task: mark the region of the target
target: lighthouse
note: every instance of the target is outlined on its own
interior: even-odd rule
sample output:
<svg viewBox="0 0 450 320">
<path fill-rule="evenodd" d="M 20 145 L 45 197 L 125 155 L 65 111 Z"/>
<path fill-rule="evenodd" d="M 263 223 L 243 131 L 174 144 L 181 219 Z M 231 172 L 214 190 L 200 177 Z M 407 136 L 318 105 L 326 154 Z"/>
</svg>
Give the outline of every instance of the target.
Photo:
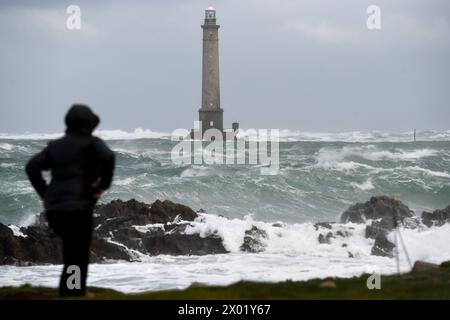
<svg viewBox="0 0 450 320">
<path fill-rule="evenodd" d="M 203 30 L 203 43 L 202 66 L 202 96 L 201 107 L 199 110 L 199 120 L 202 125 L 203 134 L 206 130 L 213 128 L 223 131 L 223 110 L 220 105 L 220 84 L 219 61 L 219 46 L 218 31 L 220 27 L 216 22 L 216 10 L 212 7 L 208 7 L 205 11 L 205 17 L 204 24 L 201 26 Z"/>
<path fill-rule="evenodd" d="M 216 22 L 216 10 L 212 7 L 208 7 L 205 11 L 205 16 L 203 25 L 201 25 L 203 32 L 202 70 L 202 91 L 201 106 L 199 110 L 199 123 L 201 126 L 201 130 L 198 128 L 191 130 L 191 138 L 196 137 L 196 132 L 204 136 L 205 132 L 210 129 L 215 129 L 221 132 L 225 138 L 227 132 L 237 133 L 239 129 L 239 123 L 234 122 L 231 129 L 224 129 L 223 124 L 223 110 L 220 101 L 220 83 L 219 60 L 219 44 L 218 31 L 220 27 Z"/>
</svg>

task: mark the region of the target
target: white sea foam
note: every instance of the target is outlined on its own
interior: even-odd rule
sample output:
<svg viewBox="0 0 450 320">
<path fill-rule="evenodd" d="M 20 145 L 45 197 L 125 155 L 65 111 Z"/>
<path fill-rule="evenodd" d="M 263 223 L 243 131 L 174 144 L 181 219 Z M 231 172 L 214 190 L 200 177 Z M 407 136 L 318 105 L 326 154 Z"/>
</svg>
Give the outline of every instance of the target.
<svg viewBox="0 0 450 320">
<path fill-rule="evenodd" d="M 265 245 L 265 252 L 277 254 L 295 254 L 328 256 L 332 251 L 335 256 L 348 257 L 349 250 L 354 255 L 359 255 L 370 256 L 370 248 L 373 241 L 364 237 L 365 226 L 349 224 L 343 225 L 337 224 L 333 226 L 334 232 L 339 230 L 350 232 L 352 235 L 351 239 L 347 239 L 339 237 L 331 241 L 331 244 L 327 245 L 320 244 L 317 240 L 319 234 L 330 230 L 316 230 L 314 224 L 310 223 L 294 224 L 279 226 L 270 223 L 258 221 L 254 221 L 251 216 L 246 216 L 243 220 L 239 219 L 228 219 L 219 216 L 207 214 L 200 214 L 200 218 L 190 224 L 186 229 L 186 233 L 191 234 L 199 234 L 203 237 L 212 234 L 220 236 L 223 240 L 224 245 L 226 249 L 233 253 L 240 253 L 240 248 L 244 241 L 245 231 L 250 229 L 254 226 L 266 232 L 268 238 L 260 238 L 261 242 Z M 347 243 L 345 249 L 341 244 Z"/>
<path fill-rule="evenodd" d="M 28 236 L 24 234 L 20 231 L 20 227 L 13 225 L 8 225 L 8 227 L 12 230 L 14 235 L 20 237 L 24 237 L 24 238 Z"/>
<path fill-rule="evenodd" d="M 200 177 L 209 175 L 209 171 L 208 167 L 204 166 L 193 166 L 193 167 L 185 169 L 181 174 L 180 176 L 183 178 Z"/>
<path fill-rule="evenodd" d="M 244 220 L 238 219 L 229 219 L 220 216 L 207 214 L 200 214 L 200 218 L 195 221 L 185 229 L 187 234 L 200 234 L 200 236 L 204 237 L 211 234 L 217 234 L 222 238 L 225 248 L 231 252 L 239 252 L 239 249 L 243 242 L 245 230 L 250 229 L 254 222 L 249 215 Z"/>
<path fill-rule="evenodd" d="M 450 260 L 450 252 L 449 248 L 450 236 L 450 224 L 443 225 L 445 226 L 420 229 L 401 229 L 401 233 L 405 243 L 406 250 L 412 261 L 421 260 L 439 264 L 439 263 Z M 392 232 L 389 237 L 391 241 L 394 241 Z M 399 254 L 404 255 L 403 248 Z"/>
<path fill-rule="evenodd" d="M 8 143 L 0 143 L 0 149 L 7 151 L 11 151 L 14 147 L 14 146 Z"/>
<path fill-rule="evenodd" d="M 170 157 L 170 151 L 164 150 L 159 150 L 155 148 L 150 149 L 146 148 L 144 149 L 134 148 L 136 147 L 125 148 L 123 146 L 119 147 L 113 147 L 113 150 L 117 153 L 121 154 L 125 156 L 130 157 L 137 159 L 142 158 L 153 159 L 163 157 Z"/>
<path fill-rule="evenodd" d="M 241 220 L 237 219 L 231 220 L 203 213 L 186 231 L 203 235 L 214 233 L 224 238 L 224 244 L 232 253 L 200 256 L 174 256 L 162 255 L 150 257 L 135 253 L 143 262 L 118 262 L 103 264 L 94 264 L 90 265 L 89 286 L 107 287 L 126 292 L 140 292 L 144 291 L 185 288 L 194 283 L 203 283 L 209 285 L 226 285 L 242 280 L 273 282 L 291 279 L 295 281 L 329 277 L 350 277 L 376 271 L 386 275 L 396 272 L 396 259 L 373 256 L 369 253 L 374 240 L 364 238 L 364 225 L 333 225 L 332 231 L 350 232 L 349 236 L 332 238 L 330 244 L 321 244 L 316 240 L 319 233 L 326 233 L 331 230 L 324 228 L 317 229 L 310 223 L 274 226 L 270 223 L 255 221 L 250 217 Z M 421 229 L 401 229 L 407 251 L 413 262 L 419 259 L 436 263 L 450 260 L 450 251 L 447 246 L 450 239 L 450 224 L 444 226 Z M 56 287 L 61 269 L 58 265 L 19 267 L 11 266 L 0 266 L 0 286 L 17 286 L 26 283 L 37 285 Z M 266 251 L 256 254 L 239 252 L 246 230 L 252 226 L 256 226 L 267 233 L 267 239 L 262 240 Z M 400 252 L 401 272 L 410 270 L 403 248 Z M 353 257 L 349 257 L 348 251 L 352 253 Z M 393 234 L 388 235 L 392 241 Z"/>
<path fill-rule="evenodd" d="M 359 184 L 354 182 L 351 185 L 356 188 L 361 190 L 366 191 L 371 190 L 375 188 L 372 182 L 372 181 L 371 177 L 364 182 Z"/>
<path fill-rule="evenodd" d="M 375 134 L 370 132 L 362 132 L 358 131 L 352 132 L 335 133 L 323 132 L 310 132 L 294 131 L 287 129 L 280 129 L 279 132 L 279 137 L 281 141 L 318 141 L 331 142 L 335 141 L 354 142 L 360 142 L 375 141 L 377 136 L 379 138 L 384 136 L 379 134 Z M 254 135 L 254 129 L 240 129 L 238 136 L 239 138 L 246 137 L 250 137 Z M 386 138 L 388 138 L 390 134 L 386 134 Z"/>
<path fill-rule="evenodd" d="M 331 229 L 316 226 L 311 223 L 289 224 L 276 224 L 254 220 L 251 216 L 247 216 L 243 219 L 228 219 L 215 215 L 205 213 L 189 224 L 185 232 L 189 234 L 198 234 L 203 237 L 213 234 L 221 237 L 226 249 L 232 253 L 239 254 L 241 246 L 244 242 L 245 232 L 255 226 L 265 232 L 267 236 L 259 239 L 265 248 L 264 252 L 268 254 L 295 255 L 348 258 L 350 252 L 353 257 L 369 259 L 374 241 L 365 237 L 365 224 L 333 224 Z M 405 243 L 413 260 L 423 259 L 439 263 L 450 259 L 450 250 L 447 250 L 450 239 L 450 223 L 442 227 L 407 229 L 401 229 Z M 340 232 L 348 235 L 346 237 L 336 236 L 330 239 L 330 244 L 322 244 L 317 241 L 319 234 L 325 234 L 331 231 L 336 235 Z"/>
<path fill-rule="evenodd" d="M 122 130 L 95 130 L 94 135 L 98 136 L 103 139 L 108 140 L 122 140 L 145 139 L 166 139 L 170 138 L 170 133 L 160 132 L 154 131 L 147 129 L 137 128 L 130 132 Z M 26 132 L 24 133 L 0 133 L 0 139 L 11 140 L 51 140 L 59 138 L 63 136 L 63 133 L 32 133 Z"/>
<path fill-rule="evenodd" d="M 366 145 L 364 146 L 345 146 L 339 149 L 327 147 L 321 148 L 316 156 L 317 166 L 328 169 L 334 169 L 342 171 L 348 171 L 363 168 L 377 170 L 375 167 L 352 160 L 358 157 L 371 161 L 389 160 L 406 161 L 413 162 L 419 159 L 436 155 L 439 151 L 427 148 L 423 149 L 418 149 L 409 151 L 403 150 L 390 151 L 386 150 L 379 150 L 375 145 Z"/>
<path fill-rule="evenodd" d="M 308 132 L 285 129 L 279 129 L 279 135 L 280 141 L 311 141 L 334 142 L 385 142 L 409 142 L 413 141 L 413 131 L 403 132 L 387 132 L 377 131 L 365 132 L 361 131 L 339 132 Z M 417 139 L 421 141 L 450 141 L 450 131 L 445 131 L 441 132 L 437 131 L 417 131 Z M 251 129 L 240 129 L 238 137 L 242 137 L 251 136 L 255 132 Z"/>
<path fill-rule="evenodd" d="M 355 131 L 335 133 L 329 132 L 307 132 L 284 129 L 279 129 L 279 133 L 280 141 L 314 141 L 333 142 L 337 141 L 346 142 L 409 142 L 413 141 L 413 132 L 389 132 L 373 131 L 369 132 Z M 97 130 L 95 134 L 106 140 L 154 139 L 169 139 L 171 135 L 169 132 L 160 132 L 147 129 L 137 128 L 132 131 L 116 130 Z M 61 137 L 63 133 L 34 133 L 27 132 L 23 133 L 0 133 L 0 139 L 25 140 L 49 140 Z M 450 141 L 450 131 L 417 131 L 417 138 L 421 141 Z M 239 130 L 238 137 L 246 137 L 252 135 L 253 129 L 247 129 L 243 128 Z"/>
<path fill-rule="evenodd" d="M 0 139 L 9 140 L 49 140 L 56 139 L 62 137 L 63 133 L 34 133 L 26 132 L 24 133 L 0 133 Z"/>
<path fill-rule="evenodd" d="M 11 144 L 9 143 L 0 143 L 0 151 L 7 152 L 5 153 L 12 152 L 16 152 L 16 151 L 24 153 L 28 153 L 30 152 L 30 148 L 25 146 Z"/>
<path fill-rule="evenodd" d="M 448 172 L 444 171 L 443 172 L 439 171 L 435 171 L 428 169 L 423 168 L 418 166 L 407 166 L 409 167 L 399 168 L 397 169 L 402 169 L 412 171 L 416 171 L 424 173 L 426 175 L 436 177 L 450 178 L 450 174 Z"/>
<path fill-rule="evenodd" d="M 122 148 L 115 147 L 114 149 L 113 147 L 114 152 L 128 156 L 136 159 L 140 157 L 140 154 L 138 152 L 129 150 Z"/>
<path fill-rule="evenodd" d="M 148 129 L 136 128 L 133 132 L 129 132 L 121 130 L 98 130 L 93 133 L 106 140 L 121 140 L 142 139 L 163 139 L 163 138 L 167 139 L 170 137 L 170 133 L 161 132 L 153 131 Z"/>
<path fill-rule="evenodd" d="M 319 167 L 327 169 L 333 169 L 341 171 L 348 171 L 355 170 L 361 168 L 371 169 L 375 169 L 375 168 L 366 164 L 361 163 L 353 161 L 345 160 L 351 156 L 363 154 L 364 148 L 358 147 L 345 147 L 341 149 L 333 149 L 325 147 L 325 148 L 320 149 L 316 157 L 317 165 Z"/>
<path fill-rule="evenodd" d="M 147 225 L 133 225 L 132 227 L 136 229 L 138 231 L 144 233 L 148 232 L 154 229 L 160 229 L 164 230 L 164 224 L 149 224 Z"/>
<path fill-rule="evenodd" d="M 118 186 L 128 186 L 132 185 L 132 184 L 136 179 L 132 177 L 128 177 L 128 178 L 117 180 L 114 181 L 114 184 Z"/>
<path fill-rule="evenodd" d="M 429 137 L 430 140 L 443 141 L 445 140 L 446 141 L 450 140 L 450 130 L 446 130 L 448 131 L 440 132 L 434 132 L 436 131 L 431 132 L 430 136 Z"/>
<path fill-rule="evenodd" d="M 363 152 L 359 155 L 369 160 L 375 161 L 380 160 L 410 160 L 419 159 L 436 155 L 438 151 L 430 149 L 426 148 L 427 149 L 421 149 L 410 151 L 406 151 L 400 150 L 392 152 L 387 150 L 381 151 Z"/>
</svg>

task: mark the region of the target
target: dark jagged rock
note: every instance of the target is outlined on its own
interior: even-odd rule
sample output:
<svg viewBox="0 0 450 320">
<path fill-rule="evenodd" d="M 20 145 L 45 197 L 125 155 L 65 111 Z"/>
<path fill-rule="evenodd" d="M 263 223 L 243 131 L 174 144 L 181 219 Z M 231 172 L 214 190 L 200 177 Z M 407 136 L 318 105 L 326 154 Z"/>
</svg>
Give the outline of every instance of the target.
<svg viewBox="0 0 450 320">
<path fill-rule="evenodd" d="M 157 255 L 161 254 L 174 255 L 200 255 L 226 253 L 229 252 L 224 248 L 221 237 L 215 236 L 210 236 L 202 238 L 199 234 L 190 234 L 170 233 L 160 237 L 152 236 L 143 238 L 142 241 L 145 248 L 150 255 Z"/>
<path fill-rule="evenodd" d="M 214 233 L 202 237 L 198 234 L 186 234 L 185 230 L 191 224 L 187 223 L 172 223 L 164 225 L 164 229 L 153 228 L 150 232 L 145 232 L 141 240 L 141 244 L 146 254 L 155 255 L 163 254 L 172 255 L 198 255 L 228 253 L 223 244 L 221 237 Z"/>
<path fill-rule="evenodd" d="M 408 207 L 398 200 L 384 196 L 376 196 L 378 197 L 373 197 L 367 202 L 354 204 L 341 215 L 341 223 L 346 223 L 350 222 L 357 223 L 364 223 L 368 220 L 374 220 L 381 219 L 385 221 L 387 227 L 394 228 L 394 216 L 399 222 L 403 222 L 404 219 L 413 217 L 414 213 Z"/>
<path fill-rule="evenodd" d="M 352 233 L 350 230 L 354 229 L 352 228 L 348 228 L 345 226 L 334 226 L 332 225 L 334 224 L 325 222 L 326 223 L 316 223 L 314 226 L 316 230 L 325 231 L 320 233 L 317 239 L 320 244 L 329 244 L 331 243 L 331 239 L 334 239 L 338 237 L 342 238 L 346 238 L 352 235 Z M 331 231 L 326 231 L 325 229 L 329 230 Z"/>
<path fill-rule="evenodd" d="M 122 260 L 131 261 L 138 260 L 140 255 L 169 254 L 202 254 L 223 253 L 227 252 L 222 243 L 222 239 L 215 234 L 201 237 L 197 234 L 185 234 L 186 222 L 195 220 L 198 216 L 193 210 L 186 206 L 169 201 L 155 201 L 151 206 L 133 199 L 127 201 L 115 200 L 107 204 L 99 205 L 94 209 L 94 229 L 91 247 L 91 262 L 98 262 L 109 260 Z M 40 214 L 34 225 L 19 230 L 24 236 L 15 235 L 11 228 L 0 223 L 0 264 L 13 264 L 17 265 L 54 263 L 62 263 L 60 239 L 49 228 L 44 214 Z"/>
<path fill-rule="evenodd" d="M 318 239 L 319 243 L 324 244 L 330 244 L 331 242 L 331 238 L 335 238 L 332 232 L 328 232 L 326 235 L 322 234 L 319 234 Z"/>
<path fill-rule="evenodd" d="M 0 241 L 3 241 L 1 240 L 6 239 L 13 236 L 14 235 L 12 230 L 7 226 L 2 224 L 0 224 Z"/>
<path fill-rule="evenodd" d="M 127 227 L 123 227 L 116 230 L 110 232 L 110 237 L 114 242 L 122 244 L 129 249 L 136 250 L 142 252 L 146 251 L 142 244 L 142 233 L 138 231 L 134 228 Z M 158 235 L 163 235 L 164 233 L 162 229 L 160 229 L 162 233 Z"/>
<path fill-rule="evenodd" d="M 161 202 L 160 200 L 156 200 L 151 206 L 150 212 L 152 217 L 153 223 L 165 223 L 173 221 L 179 216 L 179 220 L 190 221 L 194 220 L 199 216 L 192 209 L 187 206 L 179 204 L 174 203 L 168 200 Z"/>
<path fill-rule="evenodd" d="M 430 212 L 423 212 L 422 215 L 422 223 L 429 227 L 434 226 L 441 226 L 447 223 L 450 223 L 450 206 L 449 206 L 444 209 L 434 210 L 436 211 Z"/>
<path fill-rule="evenodd" d="M 343 230 L 338 230 L 335 234 L 336 236 L 343 237 L 343 238 L 351 236 L 351 233 L 347 231 Z"/>
<path fill-rule="evenodd" d="M 164 252 L 164 254 L 180 254 L 178 250 L 173 250 L 169 248 L 165 251 L 161 248 L 154 250 L 149 250 L 148 242 L 143 241 L 145 237 L 162 238 L 167 237 L 167 232 L 175 233 L 181 236 L 172 241 L 173 245 L 177 241 L 184 241 L 181 239 L 190 237 L 184 234 L 185 226 L 175 223 L 171 223 L 176 220 L 183 221 L 194 221 L 199 216 L 192 209 L 186 206 L 172 202 L 168 200 L 163 201 L 157 200 L 152 205 L 144 204 L 133 199 L 128 201 L 115 200 L 105 205 L 98 206 L 95 211 L 98 225 L 95 231 L 101 236 L 108 237 L 115 243 L 119 243 L 125 246 L 121 249 L 131 249 L 143 254 L 160 254 L 156 252 Z M 150 228 L 143 232 L 137 230 L 135 226 L 157 225 L 163 223 L 163 227 Z M 203 254 L 201 250 L 197 248 L 192 248 L 192 250 L 184 250 L 189 254 Z M 192 241 L 186 244 L 177 244 L 181 248 L 186 248 L 190 245 L 193 245 Z M 209 241 L 202 237 L 199 242 Z M 123 259 L 123 251 L 118 254 L 122 257 L 117 259 Z M 209 246 L 205 246 L 204 252 L 207 252 Z M 132 260 L 136 258 L 135 255 L 127 260 Z M 199 247 L 203 246 L 199 243 Z"/>
<path fill-rule="evenodd" d="M 3 263 L 8 262 L 9 258 L 14 250 L 14 246 L 15 247 L 18 240 L 14 237 L 13 231 L 8 227 L 2 224 L 0 224 L 0 256 L 2 260 L 0 263 Z"/>
<path fill-rule="evenodd" d="M 132 199 L 127 201 L 115 200 L 107 204 L 98 205 L 94 212 L 94 229 L 91 248 L 91 262 L 101 262 L 107 260 L 118 260 L 135 261 L 146 255 L 168 254 L 173 255 L 201 255 L 227 252 L 220 237 L 214 232 L 201 237 L 198 233 L 186 232 L 186 228 L 204 222 L 204 218 L 186 206 L 168 201 L 156 201 L 150 205 Z M 33 225 L 20 228 L 6 226 L 0 223 L 0 264 L 28 265 L 33 264 L 61 263 L 61 241 L 49 228 L 44 214 L 40 214 Z M 372 198 L 367 202 L 354 205 L 342 214 L 342 222 L 365 223 L 371 220 L 365 231 L 367 238 L 375 239 L 372 251 L 373 255 L 392 256 L 394 245 L 386 238 L 395 226 L 393 215 L 405 227 L 415 227 L 417 223 L 408 207 L 397 200 L 382 196 Z M 351 226 L 340 226 L 325 222 L 314 224 L 315 229 L 322 232 L 318 237 L 319 243 L 330 243 L 334 238 L 350 236 L 355 228 Z M 245 232 L 243 243 L 239 249 L 248 252 L 260 252 L 265 250 L 265 241 L 268 237 L 267 232 L 254 226 Z M 422 222 L 428 226 L 441 225 L 449 221 L 450 206 L 445 209 L 422 214 Z M 284 225 L 276 223 L 273 227 L 281 227 Z"/>
<path fill-rule="evenodd" d="M 248 230 L 245 231 L 244 240 L 243 244 L 241 245 L 240 250 L 243 251 L 252 253 L 256 253 L 261 252 L 265 250 L 265 246 L 262 242 L 261 240 L 263 239 L 267 239 L 268 237 L 267 232 L 264 230 L 260 229 L 255 226 L 252 226 L 252 228 Z"/>
<path fill-rule="evenodd" d="M 150 217 L 150 205 L 145 203 L 140 202 L 134 199 L 126 201 L 119 200 L 114 200 L 106 204 L 101 204 L 96 206 L 95 211 L 96 215 L 104 219 L 121 217 L 138 216 Z"/>
<path fill-rule="evenodd" d="M 332 229 L 332 224 L 327 222 L 321 222 L 314 224 L 314 227 L 317 231 L 320 228 Z"/>
<path fill-rule="evenodd" d="M 393 257 L 393 250 L 396 246 L 386 238 L 388 237 L 384 234 L 378 234 L 376 238 L 375 237 L 375 242 L 371 250 L 372 255 L 388 257 Z"/>
<path fill-rule="evenodd" d="M 283 224 L 278 222 L 272 224 L 273 227 L 282 228 L 283 226 Z"/>
<path fill-rule="evenodd" d="M 59 263 L 61 260 L 61 244 L 58 238 L 49 230 L 40 226 L 31 226 L 27 228 L 21 228 L 21 231 L 25 236 L 15 236 L 12 230 L 8 227 L 0 223 L 0 264 L 14 264 L 21 265 L 29 263 L 27 262 L 38 263 Z"/>
<path fill-rule="evenodd" d="M 93 262 L 101 262 L 107 260 L 118 260 L 133 261 L 137 259 L 128 251 L 127 247 L 112 243 L 105 239 L 98 236 L 94 234 L 91 243 L 90 254 L 91 252 L 90 261 Z"/>
<path fill-rule="evenodd" d="M 341 216 L 341 223 L 364 223 L 371 222 L 366 226 L 365 235 L 366 238 L 376 239 L 371 251 L 372 255 L 386 256 L 393 257 L 393 248 L 396 246 L 387 239 L 387 235 L 400 224 L 406 228 L 416 228 L 420 223 L 414 215 L 413 211 L 400 201 L 386 196 L 377 196 L 364 203 L 358 203 L 349 207 Z"/>
<path fill-rule="evenodd" d="M 371 224 L 371 225 L 366 226 L 365 233 L 365 237 L 368 238 L 376 239 L 376 237 L 380 234 L 386 234 L 390 232 L 391 230 L 385 227 L 381 222 L 382 221 L 373 221 Z"/>
<path fill-rule="evenodd" d="M 175 203 L 168 200 L 163 201 L 157 200 L 152 204 L 150 205 L 132 199 L 127 201 L 118 200 L 114 200 L 107 204 L 98 205 L 95 210 L 95 223 L 97 224 L 108 223 L 113 224 L 117 223 L 121 226 L 126 225 L 141 225 L 163 223 L 173 222 L 178 216 L 179 220 L 188 221 L 194 221 L 198 216 L 192 209 L 184 205 Z"/>
</svg>

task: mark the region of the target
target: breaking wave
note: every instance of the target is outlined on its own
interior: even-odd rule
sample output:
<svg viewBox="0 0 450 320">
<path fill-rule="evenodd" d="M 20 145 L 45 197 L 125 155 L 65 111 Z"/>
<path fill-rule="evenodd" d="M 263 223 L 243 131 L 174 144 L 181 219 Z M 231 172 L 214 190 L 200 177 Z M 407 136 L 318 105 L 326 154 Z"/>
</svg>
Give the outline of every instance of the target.
<svg viewBox="0 0 450 320">
<path fill-rule="evenodd" d="M 165 139 L 170 138 L 170 133 L 160 132 L 154 131 L 147 129 L 137 128 L 133 131 L 129 132 L 121 130 L 96 130 L 94 134 L 106 140 L 122 140 L 145 139 Z M 10 133 L 0 133 L 0 139 L 9 140 L 50 140 L 60 138 L 62 135 L 62 133 L 16 133 L 18 134 Z"/>
<path fill-rule="evenodd" d="M 171 256 L 167 255 L 151 256 L 138 256 L 142 261 L 133 263 L 116 261 L 112 263 L 90 265 L 89 282 L 91 286 L 106 287 L 126 292 L 140 292 L 154 290 L 183 289 L 195 283 L 214 285 L 226 285 L 242 280 L 272 282 L 291 280 L 295 281 L 331 277 L 352 277 L 367 273 L 378 272 L 384 274 L 396 273 L 395 259 L 370 255 L 370 250 L 374 240 L 364 238 L 365 224 L 332 224 L 332 232 L 342 231 L 346 233 L 345 237 L 338 236 L 331 239 L 330 243 L 319 243 L 317 239 L 320 233 L 328 233 L 330 229 L 317 227 L 312 223 L 301 223 L 287 224 L 282 222 L 271 223 L 254 220 L 250 215 L 240 219 L 228 219 L 215 215 L 204 213 L 186 229 L 187 233 L 204 235 L 215 234 L 221 237 L 225 246 L 231 253 L 200 256 Z M 447 245 L 450 240 L 450 223 L 441 227 L 406 229 L 401 230 L 407 252 L 412 261 L 421 260 L 437 263 L 450 260 L 450 252 Z M 17 286 L 25 283 L 53 287 L 57 285 L 61 266 L 54 265 L 26 267 L 0 266 L 0 284 L 4 286 Z M 240 248 L 244 241 L 245 231 L 254 226 L 265 232 L 266 236 L 261 241 L 265 251 L 259 253 L 243 253 Z M 400 269 L 407 272 L 410 268 L 404 251 L 400 251 Z M 20 236 L 20 230 L 13 227 L 13 231 Z M 392 240 L 392 232 L 388 237 Z"/>
<path fill-rule="evenodd" d="M 403 132 L 390 132 L 374 131 L 370 132 L 354 131 L 337 133 L 327 132 L 307 132 L 284 129 L 278 129 L 280 141 L 287 142 L 303 141 L 318 142 L 344 142 L 353 143 L 357 142 L 361 143 L 378 142 L 413 142 L 413 131 Z M 95 134 L 106 140 L 122 140 L 145 139 L 170 139 L 172 133 L 155 131 L 148 129 L 137 128 L 132 131 L 116 130 L 96 130 Z M 49 140 L 61 137 L 62 133 L 34 133 L 27 132 L 23 133 L 0 133 L 0 139 L 11 140 Z M 427 131 L 417 131 L 417 141 L 450 141 L 450 130 L 444 131 L 436 131 L 431 130 Z M 255 129 L 246 129 L 244 128 L 239 131 L 238 137 L 253 137 L 255 130 L 262 136 L 265 136 L 262 131 Z M 268 129 L 269 134 L 271 129 Z"/>
<path fill-rule="evenodd" d="M 441 208 L 448 205 L 448 195 L 450 191 L 450 142 L 442 141 L 409 143 L 397 142 L 292 141 L 280 143 L 280 169 L 278 174 L 273 176 L 263 176 L 259 165 L 238 165 L 174 164 L 171 160 L 171 151 L 175 143 L 168 138 L 155 138 L 166 134 L 139 129 L 132 133 L 125 133 L 121 131 L 98 132 L 109 139 L 108 143 L 117 154 L 117 166 L 113 188 L 106 193 L 104 202 L 118 198 L 125 199 L 133 198 L 146 202 L 152 202 L 157 199 L 169 199 L 197 208 L 204 208 L 211 212 L 233 218 L 240 218 L 251 213 L 259 220 L 275 219 L 291 223 L 332 219 L 353 203 L 366 200 L 371 195 L 385 194 L 399 197 L 417 211 Z M 46 139 L 34 140 L 38 136 L 32 136 L 29 140 L 0 139 L 0 221 L 8 223 L 17 223 L 40 210 L 40 202 L 28 182 L 23 169 L 28 158 L 46 145 Z M 354 139 L 355 135 L 340 134 L 336 137 Z M 202 151 L 194 150 L 199 155 Z"/>
</svg>

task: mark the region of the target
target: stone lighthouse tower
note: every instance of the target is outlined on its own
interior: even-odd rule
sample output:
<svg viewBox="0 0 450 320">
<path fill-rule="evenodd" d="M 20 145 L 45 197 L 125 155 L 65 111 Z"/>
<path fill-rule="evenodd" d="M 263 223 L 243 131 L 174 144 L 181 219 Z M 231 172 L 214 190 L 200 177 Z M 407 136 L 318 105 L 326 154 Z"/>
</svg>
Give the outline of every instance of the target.
<svg viewBox="0 0 450 320">
<path fill-rule="evenodd" d="M 219 52 L 218 34 L 218 30 L 220 26 L 216 24 L 216 10 L 212 7 L 208 7 L 205 12 L 205 17 L 204 24 L 201 26 L 203 30 L 203 45 L 202 68 L 202 100 L 201 107 L 199 110 L 199 119 L 202 125 L 202 134 L 208 129 L 214 128 L 223 132 L 223 110 L 220 106 Z"/>
</svg>

